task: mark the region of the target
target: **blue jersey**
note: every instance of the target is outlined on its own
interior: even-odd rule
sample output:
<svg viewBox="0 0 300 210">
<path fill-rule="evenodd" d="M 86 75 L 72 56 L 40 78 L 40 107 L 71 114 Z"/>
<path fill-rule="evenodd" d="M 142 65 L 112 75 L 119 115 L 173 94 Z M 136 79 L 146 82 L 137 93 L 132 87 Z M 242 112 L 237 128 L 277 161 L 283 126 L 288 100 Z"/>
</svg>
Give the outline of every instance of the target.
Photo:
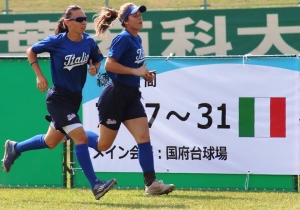
<svg viewBox="0 0 300 210">
<path fill-rule="evenodd" d="M 47 38 L 37 43 L 32 46 L 32 50 L 37 54 L 45 52 L 50 52 L 50 64 L 52 79 L 54 85 L 68 90 L 74 92 L 82 91 L 83 88 L 86 81 L 87 71 L 87 65 L 90 59 L 94 62 L 100 62 L 103 58 L 98 46 L 94 39 L 86 33 L 82 34 L 83 39 L 79 42 L 73 42 L 68 38 L 66 33 L 59 33 L 61 34 L 48 36 Z"/>
<path fill-rule="evenodd" d="M 111 45 L 110 50 L 107 57 L 112 57 L 117 60 L 117 62 L 127 67 L 138 68 L 142 66 L 145 60 L 144 51 L 142 45 L 142 41 L 139 35 L 136 37 L 130 34 L 128 31 L 124 30 L 124 31 L 114 38 Z M 139 76 L 124 74 L 119 74 L 107 71 L 108 74 L 111 79 L 119 82 L 124 85 L 138 87 L 140 86 L 140 78 Z"/>
</svg>

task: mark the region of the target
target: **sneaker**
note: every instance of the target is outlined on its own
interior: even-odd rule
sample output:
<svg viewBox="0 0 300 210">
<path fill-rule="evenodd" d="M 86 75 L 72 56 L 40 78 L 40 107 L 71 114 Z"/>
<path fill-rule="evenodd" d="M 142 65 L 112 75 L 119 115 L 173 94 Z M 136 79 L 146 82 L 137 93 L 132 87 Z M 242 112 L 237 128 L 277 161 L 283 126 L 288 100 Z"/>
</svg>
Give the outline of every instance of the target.
<svg viewBox="0 0 300 210">
<path fill-rule="evenodd" d="M 164 184 L 162 180 L 158 181 L 159 180 L 155 180 L 150 186 L 146 186 L 145 191 L 147 195 L 160 195 L 167 194 L 175 190 L 175 186 L 172 184 Z"/>
<path fill-rule="evenodd" d="M 98 200 L 106 194 L 109 190 L 113 189 L 114 185 L 117 183 L 116 179 L 111 179 L 107 181 L 97 180 L 95 185 L 93 189 L 94 190 L 92 190 L 96 200 Z"/>
<path fill-rule="evenodd" d="M 4 147 L 5 147 L 5 151 L 4 156 L 2 160 L 3 164 L 2 163 L 2 167 L 4 171 L 5 172 L 9 172 L 11 167 L 16 159 L 17 159 L 19 155 L 16 153 L 14 147 L 17 142 L 9 140 L 7 140 Z"/>
</svg>

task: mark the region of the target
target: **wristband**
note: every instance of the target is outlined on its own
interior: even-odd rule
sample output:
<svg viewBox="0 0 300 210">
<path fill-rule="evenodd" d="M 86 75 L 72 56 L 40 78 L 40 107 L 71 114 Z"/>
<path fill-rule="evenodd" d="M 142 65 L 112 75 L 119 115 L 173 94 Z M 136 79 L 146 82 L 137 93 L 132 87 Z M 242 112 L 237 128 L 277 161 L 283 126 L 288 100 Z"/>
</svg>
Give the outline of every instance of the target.
<svg viewBox="0 0 300 210">
<path fill-rule="evenodd" d="M 38 63 L 37 59 L 36 61 L 31 62 L 30 64 L 31 66 L 36 63 Z"/>
</svg>

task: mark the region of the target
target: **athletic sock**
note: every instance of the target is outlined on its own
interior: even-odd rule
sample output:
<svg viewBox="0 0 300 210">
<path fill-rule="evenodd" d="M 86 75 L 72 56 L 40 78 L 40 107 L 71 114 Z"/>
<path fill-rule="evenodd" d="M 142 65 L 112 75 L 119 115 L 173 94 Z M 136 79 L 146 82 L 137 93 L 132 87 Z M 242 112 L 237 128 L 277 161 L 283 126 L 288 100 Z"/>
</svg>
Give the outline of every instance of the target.
<svg viewBox="0 0 300 210">
<path fill-rule="evenodd" d="M 92 188 L 93 189 L 95 185 L 97 178 L 95 173 L 93 167 L 90 157 L 89 153 L 88 146 L 87 144 L 83 144 L 79 145 L 76 145 L 75 150 L 76 156 L 79 163 L 82 169 Z"/>
<path fill-rule="evenodd" d="M 91 131 L 86 131 L 86 133 L 88 137 L 88 147 L 92 148 L 98 152 L 99 152 L 98 149 L 98 138 L 99 136 L 95 133 Z"/>
<path fill-rule="evenodd" d="M 150 186 L 155 179 L 156 179 L 154 167 L 154 163 L 152 147 L 150 142 L 145 143 L 139 144 L 138 145 L 138 156 L 139 162 L 144 174 L 144 181 L 147 186 Z"/>
<path fill-rule="evenodd" d="M 14 147 L 17 154 L 21 154 L 23 152 L 31 150 L 34 150 L 48 148 L 48 147 L 45 142 L 44 137 L 45 136 L 44 134 L 40 134 L 21 142 L 18 142 Z"/>
</svg>

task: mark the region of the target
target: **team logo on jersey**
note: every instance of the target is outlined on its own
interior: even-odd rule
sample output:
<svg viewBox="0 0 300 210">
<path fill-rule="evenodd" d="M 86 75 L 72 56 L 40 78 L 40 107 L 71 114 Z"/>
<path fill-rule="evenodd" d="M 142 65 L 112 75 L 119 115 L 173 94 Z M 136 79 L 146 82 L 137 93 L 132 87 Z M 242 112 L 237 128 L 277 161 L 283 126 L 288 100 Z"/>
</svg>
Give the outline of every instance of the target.
<svg viewBox="0 0 300 210">
<path fill-rule="evenodd" d="M 86 54 L 84 51 L 81 57 L 76 57 L 75 54 L 73 54 L 65 56 L 65 61 L 67 62 L 64 62 L 64 69 L 68 69 L 69 71 L 73 69 L 74 67 L 84 65 L 86 64 L 89 58 L 89 54 Z"/>
<path fill-rule="evenodd" d="M 145 57 L 143 49 L 138 49 L 137 52 L 138 56 L 137 54 L 135 63 L 139 64 L 145 61 Z"/>
</svg>

